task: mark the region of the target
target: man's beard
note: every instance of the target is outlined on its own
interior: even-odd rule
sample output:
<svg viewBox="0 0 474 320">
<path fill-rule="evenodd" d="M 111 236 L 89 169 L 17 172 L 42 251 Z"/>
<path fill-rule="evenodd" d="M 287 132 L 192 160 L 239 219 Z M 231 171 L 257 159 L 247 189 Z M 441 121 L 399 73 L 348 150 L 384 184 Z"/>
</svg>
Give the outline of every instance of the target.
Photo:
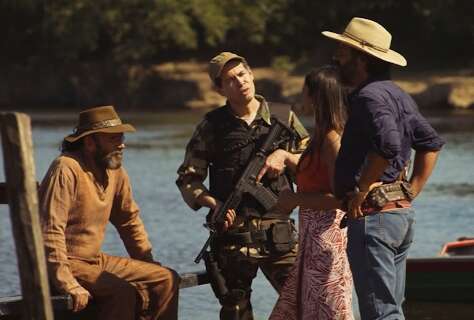
<svg viewBox="0 0 474 320">
<path fill-rule="evenodd" d="M 357 68 L 355 58 L 351 57 L 352 58 L 348 61 L 343 65 L 342 65 L 336 61 L 334 61 L 334 63 L 339 70 L 341 81 L 342 84 L 351 87 L 355 85 L 355 79 L 357 79 L 357 72 L 359 72 Z"/>
<path fill-rule="evenodd" d="M 99 167 L 103 167 L 101 168 L 115 170 L 120 168 L 122 164 L 122 151 L 115 151 L 105 154 L 104 153 L 100 147 L 97 151 L 96 156 L 96 161 Z"/>
</svg>

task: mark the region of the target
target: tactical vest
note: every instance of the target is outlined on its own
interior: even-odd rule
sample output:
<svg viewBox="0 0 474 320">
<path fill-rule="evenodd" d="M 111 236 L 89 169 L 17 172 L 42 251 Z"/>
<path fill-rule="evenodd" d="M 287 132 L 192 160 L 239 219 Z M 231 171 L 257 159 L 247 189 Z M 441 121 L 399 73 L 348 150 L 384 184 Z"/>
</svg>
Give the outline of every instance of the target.
<svg viewBox="0 0 474 320">
<path fill-rule="evenodd" d="M 227 199 L 241 175 L 250 161 L 255 155 L 256 151 L 264 142 L 270 130 L 270 125 L 262 119 L 258 119 L 253 122 L 251 127 L 242 124 L 240 120 L 236 119 L 229 109 L 229 106 L 223 106 L 206 114 L 206 118 L 211 124 L 214 131 L 213 148 L 214 152 L 210 155 L 209 178 L 210 191 L 212 195 L 223 202 Z M 237 209 L 238 214 L 246 217 L 250 216 L 261 217 L 265 215 L 265 210 L 251 195 L 245 195 L 240 205 Z M 261 182 L 272 190 L 277 195 L 281 189 L 292 187 L 289 178 L 285 173 L 274 179 L 270 179 L 265 176 Z M 287 107 L 286 119 L 284 123 L 288 123 L 289 116 L 288 113 L 290 109 Z M 271 121 L 276 121 L 276 117 L 272 112 Z M 268 104 L 276 109 L 275 105 Z"/>
</svg>

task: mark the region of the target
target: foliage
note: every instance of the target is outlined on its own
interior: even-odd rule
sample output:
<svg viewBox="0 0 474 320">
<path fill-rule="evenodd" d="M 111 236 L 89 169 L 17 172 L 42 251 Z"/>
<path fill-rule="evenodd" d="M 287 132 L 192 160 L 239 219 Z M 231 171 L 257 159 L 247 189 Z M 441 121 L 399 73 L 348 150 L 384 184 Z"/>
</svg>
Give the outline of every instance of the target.
<svg viewBox="0 0 474 320">
<path fill-rule="evenodd" d="M 295 69 L 295 65 L 288 56 L 275 56 L 272 60 L 271 66 L 273 69 L 285 72 L 291 72 Z"/>
<path fill-rule="evenodd" d="M 101 0 L 0 0 L 0 35 L 2 39 L 2 54 L 11 62 L 22 64 L 38 61 L 49 61 L 61 64 L 65 63 L 91 61 L 110 61 L 124 63 L 170 60 L 196 55 L 204 51 L 213 53 L 221 49 L 237 50 L 257 56 L 290 56 L 294 60 L 319 50 L 322 40 L 320 34 L 321 30 L 341 30 L 352 16 L 368 17 L 380 22 L 395 35 L 393 45 L 410 56 L 431 57 L 433 61 L 441 63 L 444 59 L 464 57 L 470 59 L 474 43 L 474 2 L 467 0 L 418 0 L 408 1 L 386 0 L 365 0 L 349 2 L 341 0 L 324 1 L 318 0 Z"/>
</svg>

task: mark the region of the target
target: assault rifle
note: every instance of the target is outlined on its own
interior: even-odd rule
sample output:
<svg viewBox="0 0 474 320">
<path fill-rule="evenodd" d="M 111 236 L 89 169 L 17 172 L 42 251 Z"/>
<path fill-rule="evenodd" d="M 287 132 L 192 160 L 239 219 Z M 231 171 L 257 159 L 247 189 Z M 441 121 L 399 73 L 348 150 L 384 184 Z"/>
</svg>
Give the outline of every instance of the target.
<svg viewBox="0 0 474 320">
<path fill-rule="evenodd" d="M 243 196 L 247 193 L 251 195 L 267 210 L 269 210 L 276 205 L 278 197 L 270 190 L 261 183 L 256 180 L 258 174 L 264 165 L 266 158 L 283 143 L 287 142 L 292 135 L 292 131 L 280 121 L 276 119 L 272 125 L 269 133 L 261 148 L 258 149 L 254 157 L 249 163 L 236 184 L 233 191 L 217 211 L 212 214 L 210 221 L 207 225 L 210 231 L 210 235 L 194 261 L 198 264 L 205 254 L 212 240 L 217 234 L 217 226 L 224 223 L 226 214 L 229 209 L 236 209 L 242 200 Z"/>
</svg>

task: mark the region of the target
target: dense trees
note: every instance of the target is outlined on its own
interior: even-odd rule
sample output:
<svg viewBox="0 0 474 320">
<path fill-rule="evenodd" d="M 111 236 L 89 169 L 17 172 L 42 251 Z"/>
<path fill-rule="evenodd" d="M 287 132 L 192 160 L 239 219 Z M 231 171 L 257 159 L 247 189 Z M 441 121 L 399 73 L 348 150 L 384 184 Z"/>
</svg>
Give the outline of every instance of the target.
<svg viewBox="0 0 474 320">
<path fill-rule="evenodd" d="M 341 31 L 352 16 L 371 18 L 381 23 L 394 34 L 393 47 L 407 58 L 410 70 L 467 67 L 474 67 L 474 2 L 470 0 L 268 0 L 0 0 L 0 108 L 65 107 L 80 107 L 111 102 L 120 108 L 182 106 L 190 99 L 201 95 L 195 79 L 185 78 L 189 74 L 173 77 L 159 72 L 152 66 L 158 63 L 173 61 L 188 61 L 205 62 L 218 51 L 231 50 L 247 56 L 253 66 L 270 66 L 281 69 L 305 72 L 309 66 L 325 63 L 329 57 L 332 43 L 321 36 L 321 30 Z"/>
<path fill-rule="evenodd" d="M 329 1 L 313 0 L 75 0 L 0 0 L 0 19 L 1 53 L 7 61 L 22 64 L 45 60 L 57 63 L 97 60 L 103 60 L 128 63 L 171 60 L 179 58 L 205 57 L 219 49 L 233 49 L 268 60 L 272 56 L 283 55 L 298 59 L 314 52 L 321 44 L 320 30 L 328 29 L 341 29 L 352 16 L 369 17 L 380 22 L 397 35 L 395 39 L 396 47 L 411 56 L 423 56 L 425 61 L 438 65 L 446 64 L 445 59 L 471 59 L 474 46 L 474 3 L 470 0 L 369 0 L 351 1 L 335 0 Z"/>
</svg>

